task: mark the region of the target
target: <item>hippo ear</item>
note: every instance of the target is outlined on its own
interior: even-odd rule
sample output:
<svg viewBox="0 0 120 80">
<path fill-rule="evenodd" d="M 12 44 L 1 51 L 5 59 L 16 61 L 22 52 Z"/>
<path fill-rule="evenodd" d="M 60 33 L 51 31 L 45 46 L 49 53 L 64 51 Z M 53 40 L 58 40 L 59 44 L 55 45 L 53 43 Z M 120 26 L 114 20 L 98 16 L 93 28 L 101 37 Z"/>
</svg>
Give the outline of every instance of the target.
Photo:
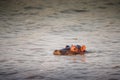
<svg viewBox="0 0 120 80">
<path fill-rule="evenodd" d="M 81 51 L 86 51 L 86 46 L 84 45 L 81 46 Z"/>
</svg>

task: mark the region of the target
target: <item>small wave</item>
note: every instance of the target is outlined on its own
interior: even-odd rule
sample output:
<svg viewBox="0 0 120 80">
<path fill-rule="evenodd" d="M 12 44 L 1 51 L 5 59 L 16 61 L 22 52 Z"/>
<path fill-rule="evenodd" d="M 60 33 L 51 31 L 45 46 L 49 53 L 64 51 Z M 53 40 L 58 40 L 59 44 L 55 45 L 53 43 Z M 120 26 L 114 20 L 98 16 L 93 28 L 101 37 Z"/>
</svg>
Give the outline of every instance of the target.
<svg viewBox="0 0 120 80">
<path fill-rule="evenodd" d="M 88 10 L 83 9 L 79 10 L 75 9 L 70 9 L 72 10 L 64 10 L 60 12 L 63 13 L 78 13 L 89 12 Z"/>
<path fill-rule="evenodd" d="M 0 75 L 13 75 L 19 73 L 16 71 L 12 72 L 0 72 Z"/>
<path fill-rule="evenodd" d="M 24 7 L 24 9 L 29 10 L 36 9 L 40 10 L 44 8 L 41 7 L 37 7 L 27 6 L 28 7 Z"/>
<path fill-rule="evenodd" d="M 46 76 L 36 75 L 32 75 L 30 76 L 29 76 L 25 79 L 44 79 L 45 77 Z"/>
</svg>

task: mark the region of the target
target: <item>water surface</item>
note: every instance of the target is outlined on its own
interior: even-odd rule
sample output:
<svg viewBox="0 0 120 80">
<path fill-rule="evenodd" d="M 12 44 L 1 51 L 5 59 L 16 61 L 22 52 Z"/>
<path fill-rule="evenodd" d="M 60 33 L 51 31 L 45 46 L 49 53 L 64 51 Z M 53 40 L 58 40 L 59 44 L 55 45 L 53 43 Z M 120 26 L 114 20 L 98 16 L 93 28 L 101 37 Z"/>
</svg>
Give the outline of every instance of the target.
<svg viewBox="0 0 120 80">
<path fill-rule="evenodd" d="M 119 10 L 120 4 L 119 0 L 112 1 L 114 0 L 105 1 L 101 0 L 100 1 L 94 0 L 86 0 L 88 1 L 80 0 L 73 0 L 75 1 L 70 0 L 69 2 L 65 0 L 39 0 L 33 1 L 35 0 L 28 1 L 30 0 L 22 1 L 24 0 L 19 1 L 13 0 L 9 1 L 5 0 L 1 0 L 0 3 L 0 80 L 102 80 L 120 80 L 120 50 L 119 52 L 120 46 L 120 14 L 119 16 L 120 8 Z M 73 44 L 78 44 L 82 45 L 85 44 L 89 53 L 82 56 L 81 55 L 71 56 L 56 56 L 52 54 L 55 49 L 60 49 L 67 45 L 71 45 Z"/>
</svg>

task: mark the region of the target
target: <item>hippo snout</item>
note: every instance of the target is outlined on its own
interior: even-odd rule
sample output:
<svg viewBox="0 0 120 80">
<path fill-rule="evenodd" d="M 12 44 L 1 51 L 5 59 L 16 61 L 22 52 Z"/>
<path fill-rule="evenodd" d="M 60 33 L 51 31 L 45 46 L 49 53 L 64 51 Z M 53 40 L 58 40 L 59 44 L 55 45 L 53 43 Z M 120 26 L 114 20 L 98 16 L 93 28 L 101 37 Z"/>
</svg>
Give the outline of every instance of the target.
<svg viewBox="0 0 120 80">
<path fill-rule="evenodd" d="M 55 55 L 61 55 L 61 54 L 60 50 L 56 50 L 52 53 Z"/>
</svg>

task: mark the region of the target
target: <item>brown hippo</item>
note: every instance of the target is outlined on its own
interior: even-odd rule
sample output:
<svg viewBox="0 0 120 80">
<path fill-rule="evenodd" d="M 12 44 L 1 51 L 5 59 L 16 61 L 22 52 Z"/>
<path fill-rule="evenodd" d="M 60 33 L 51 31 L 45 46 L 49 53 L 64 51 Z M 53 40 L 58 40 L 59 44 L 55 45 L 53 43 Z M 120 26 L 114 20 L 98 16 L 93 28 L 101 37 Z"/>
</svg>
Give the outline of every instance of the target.
<svg viewBox="0 0 120 80">
<path fill-rule="evenodd" d="M 84 54 L 86 51 L 86 46 L 85 45 L 79 46 L 81 45 L 72 45 L 71 48 L 68 44 L 65 48 L 58 50 L 56 50 L 52 53 L 55 55 L 71 55 Z"/>
</svg>

